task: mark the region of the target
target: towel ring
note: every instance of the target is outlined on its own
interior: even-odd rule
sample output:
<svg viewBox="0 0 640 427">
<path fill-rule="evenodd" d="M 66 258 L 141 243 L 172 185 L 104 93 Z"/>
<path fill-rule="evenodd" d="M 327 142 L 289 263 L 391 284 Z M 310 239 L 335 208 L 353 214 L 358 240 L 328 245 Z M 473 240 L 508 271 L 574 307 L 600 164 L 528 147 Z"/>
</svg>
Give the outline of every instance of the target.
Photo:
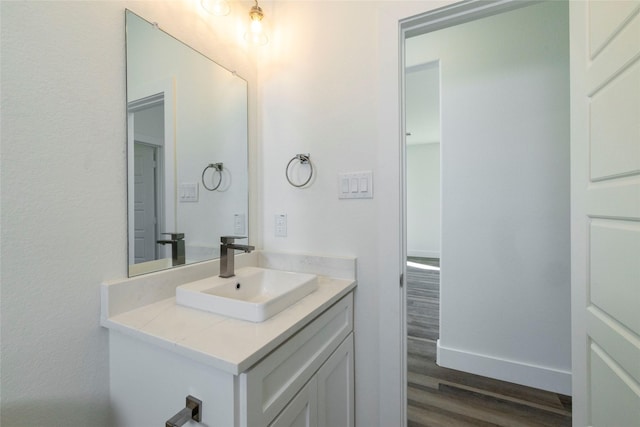
<svg viewBox="0 0 640 427">
<path fill-rule="evenodd" d="M 303 187 L 309 183 L 313 175 L 313 166 L 310 160 L 310 154 L 298 154 L 289 161 L 285 170 L 286 179 L 291 185 L 298 188 Z M 289 170 L 291 165 L 295 160 L 299 160 L 301 164 L 308 164 L 310 168 L 309 176 L 303 183 L 299 184 L 295 184 L 291 179 L 289 175 Z"/>
<path fill-rule="evenodd" d="M 209 191 L 213 191 L 217 190 L 220 186 L 222 181 L 222 177 L 223 163 L 219 162 L 221 163 L 213 163 L 206 166 L 202 173 L 202 183 L 205 188 Z M 217 172 L 219 177 L 218 182 L 213 188 L 208 187 L 205 182 L 205 175 L 206 171 L 210 168 L 214 168 L 214 173 Z"/>
</svg>

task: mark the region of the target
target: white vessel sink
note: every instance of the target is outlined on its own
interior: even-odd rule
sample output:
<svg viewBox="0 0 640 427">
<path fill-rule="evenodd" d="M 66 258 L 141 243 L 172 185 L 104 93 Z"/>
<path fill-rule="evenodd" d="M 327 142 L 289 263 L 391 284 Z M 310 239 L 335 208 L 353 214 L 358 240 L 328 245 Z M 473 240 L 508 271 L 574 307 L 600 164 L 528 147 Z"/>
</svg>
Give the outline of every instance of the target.
<svg viewBox="0 0 640 427">
<path fill-rule="evenodd" d="M 239 319 L 255 322 L 261 322 L 278 313 L 317 289 L 317 276 L 312 274 L 297 273 L 253 267 L 244 267 L 236 270 L 234 278 L 222 278 L 215 276 L 181 285 L 176 290 L 176 302 L 181 305 Z"/>
</svg>

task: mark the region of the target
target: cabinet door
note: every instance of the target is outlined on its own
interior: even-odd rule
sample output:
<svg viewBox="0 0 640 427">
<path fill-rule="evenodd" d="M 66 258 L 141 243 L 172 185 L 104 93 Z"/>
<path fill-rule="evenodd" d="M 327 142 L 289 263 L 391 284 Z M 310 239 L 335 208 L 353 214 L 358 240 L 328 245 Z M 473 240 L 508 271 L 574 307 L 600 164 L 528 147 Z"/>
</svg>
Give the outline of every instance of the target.
<svg viewBox="0 0 640 427">
<path fill-rule="evenodd" d="M 318 427 L 354 427 L 354 368 L 353 345 L 353 333 L 350 333 L 347 337 L 318 371 L 316 375 L 318 386 Z"/>
<path fill-rule="evenodd" d="M 351 293 L 339 301 L 246 372 L 239 376 L 241 391 L 241 407 L 246 413 L 245 418 L 241 420 L 240 427 L 254 427 L 268 425 L 284 408 L 353 330 L 353 297 Z"/>
<path fill-rule="evenodd" d="M 270 425 L 270 427 L 317 427 L 317 386 L 316 377 L 314 376 L 309 381 L 287 405 L 283 410 Z"/>
</svg>

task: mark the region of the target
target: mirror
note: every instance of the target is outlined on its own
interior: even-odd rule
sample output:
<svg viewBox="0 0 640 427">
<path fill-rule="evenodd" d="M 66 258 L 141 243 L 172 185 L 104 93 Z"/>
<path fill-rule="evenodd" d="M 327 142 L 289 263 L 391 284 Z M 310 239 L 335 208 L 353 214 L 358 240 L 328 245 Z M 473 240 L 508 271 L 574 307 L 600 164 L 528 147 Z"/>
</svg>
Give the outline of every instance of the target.
<svg viewBox="0 0 640 427">
<path fill-rule="evenodd" d="M 222 235 L 248 235 L 248 135 L 247 82 L 234 73 L 224 68 L 127 9 L 126 14 L 128 205 L 128 254 L 129 276 L 136 275 L 219 257 L 219 242 Z"/>
</svg>

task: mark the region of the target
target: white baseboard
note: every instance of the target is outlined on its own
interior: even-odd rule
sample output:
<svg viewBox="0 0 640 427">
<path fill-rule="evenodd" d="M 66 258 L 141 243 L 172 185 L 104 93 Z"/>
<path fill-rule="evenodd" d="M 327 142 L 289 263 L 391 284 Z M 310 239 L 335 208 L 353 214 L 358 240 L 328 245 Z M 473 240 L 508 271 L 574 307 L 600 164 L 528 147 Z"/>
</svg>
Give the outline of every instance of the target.
<svg viewBox="0 0 640 427">
<path fill-rule="evenodd" d="M 531 365 L 523 363 L 445 347 L 437 340 L 437 364 L 442 367 L 458 370 L 497 379 L 567 395 L 571 395 L 571 372 L 558 370 L 540 366 Z"/>
<path fill-rule="evenodd" d="M 407 256 L 415 257 L 430 258 L 440 258 L 440 252 L 438 251 L 432 251 L 416 250 L 408 249 L 407 252 Z"/>
</svg>

